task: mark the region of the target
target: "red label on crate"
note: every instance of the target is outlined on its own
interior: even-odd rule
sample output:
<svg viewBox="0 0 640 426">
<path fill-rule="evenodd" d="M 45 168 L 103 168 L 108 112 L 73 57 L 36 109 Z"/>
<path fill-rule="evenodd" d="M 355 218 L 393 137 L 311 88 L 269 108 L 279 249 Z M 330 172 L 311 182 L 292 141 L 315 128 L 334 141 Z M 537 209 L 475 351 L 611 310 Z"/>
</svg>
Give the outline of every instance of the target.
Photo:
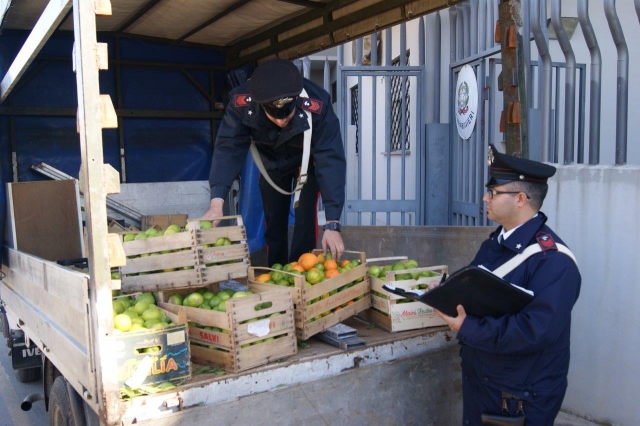
<svg viewBox="0 0 640 426">
<path fill-rule="evenodd" d="M 189 328 L 189 336 L 192 337 L 198 338 L 210 342 L 217 343 L 219 342 L 219 338 L 217 334 L 200 329 L 197 329 L 197 336 L 194 336 L 194 330 L 191 328 Z"/>
</svg>

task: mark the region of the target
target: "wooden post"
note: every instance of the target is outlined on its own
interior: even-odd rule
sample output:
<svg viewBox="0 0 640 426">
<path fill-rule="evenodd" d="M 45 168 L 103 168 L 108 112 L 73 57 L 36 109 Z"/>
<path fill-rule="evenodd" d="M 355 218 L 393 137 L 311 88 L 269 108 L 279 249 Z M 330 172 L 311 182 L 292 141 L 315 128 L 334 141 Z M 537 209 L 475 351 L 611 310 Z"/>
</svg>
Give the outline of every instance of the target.
<svg viewBox="0 0 640 426">
<path fill-rule="evenodd" d="M 502 71 L 498 77 L 500 81 L 499 86 L 503 92 L 504 106 L 502 118 L 500 124 L 500 131 L 505 132 L 506 148 L 507 154 L 528 158 L 528 135 L 527 131 L 528 121 L 528 104 L 526 99 L 525 62 L 523 55 L 524 51 L 523 43 L 529 43 L 528 35 L 522 36 L 522 25 L 521 0 L 500 0 L 499 9 L 499 19 L 496 30 L 496 41 L 501 42 Z"/>
<path fill-rule="evenodd" d="M 90 328 L 93 344 L 90 348 L 90 356 L 95 366 L 95 389 L 87 389 L 83 396 L 86 401 L 94 405 L 98 403 L 98 410 L 101 423 L 114 424 L 119 420 L 119 393 L 116 383 L 117 364 L 113 354 L 111 285 L 106 204 L 105 168 L 103 167 L 102 120 L 103 103 L 100 95 L 98 74 L 100 66 L 99 56 L 101 51 L 97 42 L 95 3 L 81 0 L 73 0 L 74 44 L 78 106 L 77 120 L 80 139 L 82 164 L 80 177 L 84 183 L 84 193 L 88 240 L 88 262 L 90 274 L 90 297 L 91 321 Z"/>
</svg>

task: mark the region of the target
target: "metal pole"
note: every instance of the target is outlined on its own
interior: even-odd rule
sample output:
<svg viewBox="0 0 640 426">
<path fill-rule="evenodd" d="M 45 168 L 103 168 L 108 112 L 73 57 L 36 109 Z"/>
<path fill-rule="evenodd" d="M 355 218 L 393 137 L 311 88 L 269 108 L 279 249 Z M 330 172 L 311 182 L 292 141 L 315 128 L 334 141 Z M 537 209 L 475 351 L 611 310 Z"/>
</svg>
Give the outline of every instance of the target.
<svg viewBox="0 0 640 426">
<path fill-rule="evenodd" d="M 566 64 L 565 91 L 564 154 L 564 164 L 572 164 L 574 161 L 574 143 L 575 111 L 575 56 L 571 46 L 569 38 L 562 23 L 561 16 L 561 0 L 553 0 L 551 10 L 551 22 L 557 36 L 558 41 L 565 57 Z"/>
<path fill-rule="evenodd" d="M 487 35 L 488 31 L 485 30 L 488 28 L 492 28 L 491 25 L 487 25 L 487 19 L 486 0 L 480 0 L 479 6 L 477 7 L 478 15 L 478 36 L 479 42 L 478 47 L 478 51 L 483 52 L 486 50 L 487 44 Z"/>
<path fill-rule="evenodd" d="M 622 165 L 626 164 L 627 158 L 627 132 L 628 88 L 629 56 L 627 46 L 618 16 L 616 11 L 615 0 L 605 0 L 604 5 L 605 13 L 617 50 L 618 55 L 617 78 L 616 133 L 616 165 Z"/>
<path fill-rule="evenodd" d="M 371 177 L 372 193 L 371 200 L 377 200 L 377 182 L 376 173 L 377 169 L 376 165 L 377 155 L 377 107 L 377 77 L 373 75 L 371 83 L 372 109 L 372 138 L 371 136 L 372 144 L 372 166 Z M 378 63 L 377 52 L 377 42 L 378 32 L 373 32 L 371 40 L 371 65 L 375 67 Z M 377 218 L 377 212 L 371 212 L 370 221 L 370 225 L 375 225 Z"/>
<path fill-rule="evenodd" d="M 478 0 L 469 0 L 470 13 L 468 15 L 470 20 L 469 25 L 468 37 L 470 40 L 470 54 L 474 55 L 478 53 L 479 38 L 478 27 Z"/>
<path fill-rule="evenodd" d="M 433 97 L 435 101 L 434 108 L 435 118 L 435 122 L 439 123 L 441 119 L 440 111 L 441 109 L 440 101 L 441 73 L 441 25 L 441 19 L 440 14 L 438 11 L 436 14 L 435 27 L 434 32 L 436 33 L 434 69 L 434 83 L 435 87 Z"/>
<path fill-rule="evenodd" d="M 602 68 L 601 59 L 601 54 L 595 33 L 591 24 L 589 16 L 589 0 L 579 0 L 578 5 L 578 16 L 581 28 L 591 55 L 590 82 L 590 107 L 589 130 L 589 164 L 599 164 L 600 160 L 599 152 L 600 150 L 600 130 L 601 108 L 601 72 Z"/>
<path fill-rule="evenodd" d="M 542 64 L 539 71 L 541 91 L 541 115 L 542 137 L 541 145 L 542 149 L 541 158 L 548 161 L 552 159 L 549 156 L 549 152 L 551 125 L 552 71 L 552 63 L 549 51 L 548 42 L 543 32 L 541 24 L 540 7 L 541 7 L 540 0 L 535 0 L 535 4 L 533 8 L 533 13 L 531 17 L 532 27 L 534 38 Z"/>
<path fill-rule="evenodd" d="M 455 6 L 449 8 L 450 33 L 450 62 L 456 62 L 458 58 L 456 54 L 457 52 L 456 46 L 457 44 L 457 27 L 456 29 L 457 21 L 457 11 Z"/>
<path fill-rule="evenodd" d="M 337 65 L 336 69 L 337 101 L 337 113 L 340 120 L 340 130 L 342 137 L 344 149 L 346 153 L 348 142 L 346 127 L 346 113 L 347 109 L 346 106 L 347 98 L 345 89 L 346 83 L 343 79 L 343 67 L 344 47 L 342 44 L 337 46 Z M 346 202 L 342 212 L 343 222 L 345 224 L 349 224 L 346 209 Z M 345 185 L 345 201 L 347 198 L 347 189 Z"/>
</svg>

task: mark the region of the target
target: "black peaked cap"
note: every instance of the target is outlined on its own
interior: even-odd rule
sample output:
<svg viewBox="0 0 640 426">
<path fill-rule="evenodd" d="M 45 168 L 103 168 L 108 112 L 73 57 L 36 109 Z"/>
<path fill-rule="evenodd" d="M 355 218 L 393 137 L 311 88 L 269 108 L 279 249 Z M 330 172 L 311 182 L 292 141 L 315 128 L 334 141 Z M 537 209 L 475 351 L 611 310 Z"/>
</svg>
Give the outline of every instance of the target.
<svg viewBox="0 0 640 426">
<path fill-rule="evenodd" d="M 262 104 L 267 104 L 280 99 L 298 96 L 301 92 L 303 88 L 303 78 L 299 70 L 291 61 L 282 59 L 273 59 L 259 65 L 254 71 L 250 80 L 250 92 L 253 101 Z"/>
<path fill-rule="evenodd" d="M 547 183 L 547 179 L 555 174 L 556 168 L 550 165 L 527 159 L 512 156 L 499 152 L 493 144 L 490 144 L 488 157 L 489 171 L 491 178 L 486 185 L 488 187 L 505 184 L 511 182 L 529 182 L 541 184 Z"/>
</svg>

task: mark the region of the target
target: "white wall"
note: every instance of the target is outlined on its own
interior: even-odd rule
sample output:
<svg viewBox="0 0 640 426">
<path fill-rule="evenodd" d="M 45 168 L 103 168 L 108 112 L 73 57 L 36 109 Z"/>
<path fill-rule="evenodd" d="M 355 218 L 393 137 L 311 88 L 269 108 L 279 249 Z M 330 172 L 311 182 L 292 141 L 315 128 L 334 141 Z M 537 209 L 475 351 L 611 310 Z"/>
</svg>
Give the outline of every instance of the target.
<svg viewBox="0 0 640 426">
<path fill-rule="evenodd" d="M 563 409 L 579 415 L 618 425 L 640 425 L 640 405 L 637 401 L 640 366 L 638 359 L 640 348 L 640 310 L 638 306 L 640 299 L 640 223 L 637 213 L 640 209 L 640 166 L 559 166 L 557 174 L 550 182 L 550 190 L 542 209 L 549 217 L 549 224 L 567 244 L 577 257 L 582 278 L 581 293 L 572 314 L 571 360 L 569 376 L 569 386 L 564 402 Z"/>
</svg>

